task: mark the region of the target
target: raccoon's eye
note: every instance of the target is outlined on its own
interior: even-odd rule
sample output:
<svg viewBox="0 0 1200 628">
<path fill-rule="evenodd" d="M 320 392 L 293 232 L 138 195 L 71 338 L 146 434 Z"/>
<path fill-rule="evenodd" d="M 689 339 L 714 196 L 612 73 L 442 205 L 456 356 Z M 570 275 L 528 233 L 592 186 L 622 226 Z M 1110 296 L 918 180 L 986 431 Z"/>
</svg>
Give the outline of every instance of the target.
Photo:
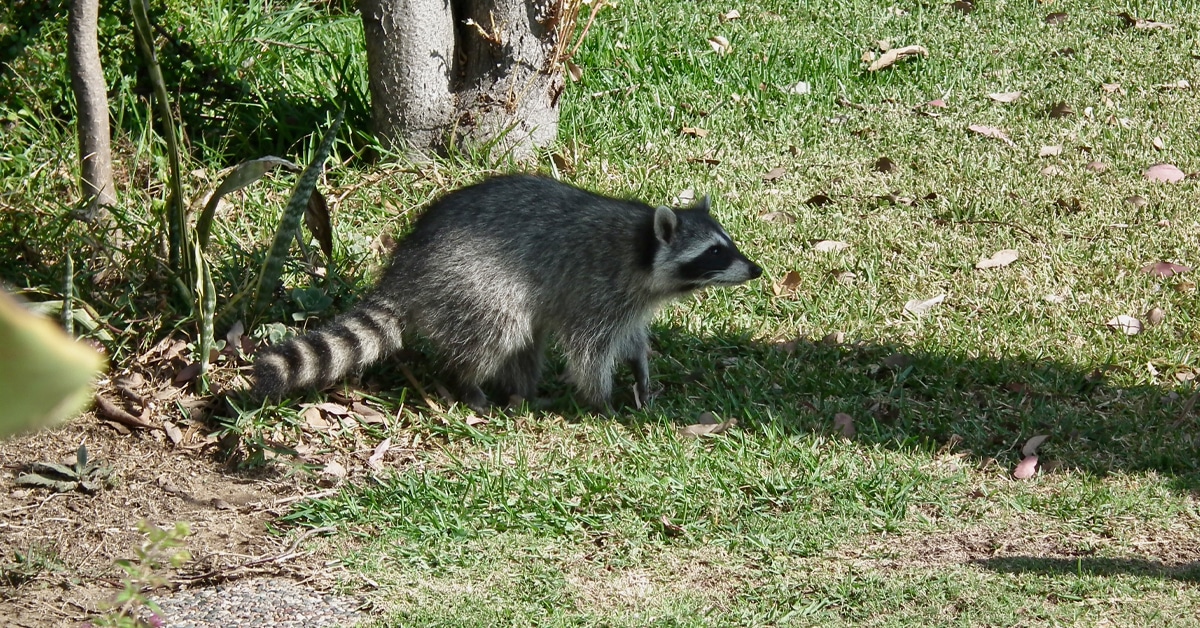
<svg viewBox="0 0 1200 628">
<path fill-rule="evenodd" d="M 711 247 L 705 252 L 709 255 L 720 255 L 722 252 L 722 247 L 718 246 L 719 245 L 715 245 Z"/>
</svg>

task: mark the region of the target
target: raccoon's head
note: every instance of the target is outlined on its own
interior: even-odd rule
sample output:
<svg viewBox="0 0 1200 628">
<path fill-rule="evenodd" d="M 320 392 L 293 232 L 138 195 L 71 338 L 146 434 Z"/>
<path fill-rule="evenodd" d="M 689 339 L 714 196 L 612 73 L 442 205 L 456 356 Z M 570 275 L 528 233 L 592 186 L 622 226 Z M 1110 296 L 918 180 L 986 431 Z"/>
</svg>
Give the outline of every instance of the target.
<svg viewBox="0 0 1200 628">
<path fill-rule="evenodd" d="M 712 286 L 734 286 L 759 277 L 763 270 L 742 254 L 722 227 L 710 214 L 709 198 L 705 196 L 700 202 L 688 209 L 676 210 L 661 206 L 654 211 L 653 228 L 656 245 L 652 265 L 652 272 L 656 286 L 665 293 L 684 293 Z"/>
</svg>

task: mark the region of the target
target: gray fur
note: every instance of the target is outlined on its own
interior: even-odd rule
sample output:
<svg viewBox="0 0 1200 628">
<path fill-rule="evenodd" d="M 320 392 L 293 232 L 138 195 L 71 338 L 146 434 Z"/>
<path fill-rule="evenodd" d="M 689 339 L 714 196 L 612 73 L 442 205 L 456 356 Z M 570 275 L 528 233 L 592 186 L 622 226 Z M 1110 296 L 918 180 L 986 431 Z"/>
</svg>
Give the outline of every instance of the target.
<svg viewBox="0 0 1200 628">
<path fill-rule="evenodd" d="M 430 205 L 398 247 L 384 276 L 362 303 L 318 330 L 260 352 L 255 364 L 255 391 L 276 398 L 294 389 L 329 385 L 401 348 L 404 333 L 419 333 L 431 341 L 455 379 L 460 400 L 477 409 L 488 405 L 481 386 L 493 384 L 509 395 L 535 398 L 546 347 L 553 340 L 565 354 L 569 379 L 589 406 L 608 408 L 614 367 L 621 361 L 632 366 L 639 398 L 648 398 L 649 323 L 662 304 L 707 286 L 733 286 L 760 276 L 761 269 L 742 255 L 708 211 L 708 197 L 692 209 L 675 210 L 601 196 L 541 176 L 500 176 L 453 192 Z"/>
</svg>

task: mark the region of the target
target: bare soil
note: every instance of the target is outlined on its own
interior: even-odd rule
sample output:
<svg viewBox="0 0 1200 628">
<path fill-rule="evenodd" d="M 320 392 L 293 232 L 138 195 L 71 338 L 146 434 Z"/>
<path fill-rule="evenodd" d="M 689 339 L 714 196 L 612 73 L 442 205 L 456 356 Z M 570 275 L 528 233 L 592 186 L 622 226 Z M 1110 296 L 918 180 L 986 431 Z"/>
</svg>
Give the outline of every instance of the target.
<svg viewBox="0 0 1200 628">
<path fill-rule="evenodd" d="M 139 430 L 129 434 L 89 413 L 62 427 L 0 442 L 0 627 L 76 625 L 99 612 L 120 588 L 122 573 L 113 560 L 135 557 L 134 549 L 145 539 L 136 527 L 141 519 L 166 529 L 183 520 L 192 527 L 185 543 L 194 560 L 177 570 L 168 568 L 161 573 L 174 582 L 197 586 L 251 576 L 278 575 L 301 580 L 325 580 L 330 574 L 322 567 L 325 557 L 291 547 L 297 535 L 268 530 L 268 524 L 298 498 L 316 490 L 308 479 L 278 472 L 241 472 L 216 460 L 212 447 L 174 445 L 162 431 Z M 16 485 L 15 479 L 34 462 L 71 460 L 80 443 L 86 444 L 91 459 L 98 459 L 113 471 L 114 485 L 94 494 L 53 492 Z M 203 442 L 204 434 L 189 434 L 193 440 Z"/>
</svg>

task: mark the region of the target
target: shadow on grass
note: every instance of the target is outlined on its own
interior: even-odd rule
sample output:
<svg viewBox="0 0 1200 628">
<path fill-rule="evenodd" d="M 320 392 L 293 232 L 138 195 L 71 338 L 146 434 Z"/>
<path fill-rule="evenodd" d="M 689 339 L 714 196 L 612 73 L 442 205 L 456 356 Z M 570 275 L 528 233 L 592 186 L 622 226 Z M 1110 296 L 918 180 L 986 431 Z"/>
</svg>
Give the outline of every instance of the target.
<svg viewBox="0 0 1200 628">
<path fill-rule="evenodd" d="M 977 565 L 992 571 L 1017 575 L 1032 574 L 1050 576 L 1067 575 L 1112 577 L 1125 575 L 1171 579 L 1187 582 L 1200 582 L 1200 563 L 1194 562 L 1173 567 L 1154 560 L 1138 559 L 1084 557 L 1078 558 L 1049 558 L 1026 556 L 1007 557 L 984 559 L 973 561 Z"/>
<path fill-rule="evenodd" d="M 735 336 L 696 337 L 672 328 L 655 328 L 655 344 L 659 354 L 652 366 L 654 380 L 664 389 L 649 412 L 689 423 L 703 410 L 738 418 L 744 430 L 776 429 L 794 433 L 835 432 L 833 416 L 841 411 L 853 416 L 859 442 L 937 449 L 953 442 L 957 451 L 970 450 L 978 459 L 995 458 L 1002 466 L 1016 465 L 1024 441 L 1038 433 L 1051 436 L 1039 449 L 1040 460 L 1101 476 L 1115 471 L 1158 472 L 1172 479 L 1177 490 L 1200 490 L 1200 456 L 1197 447 L 1197 411 L 1185 412 L 1191 389 L 1172 390 L 1154 386 L 1116 388 L 1106 378 L 1114 369 L 1017 356 L 999 358 L 930 353 L 900 346 L 867 342 L 837 344 L 802 340 L 774 346 Z M 619 373 L 619 389 L 629 376 Z"/>
</svg>

